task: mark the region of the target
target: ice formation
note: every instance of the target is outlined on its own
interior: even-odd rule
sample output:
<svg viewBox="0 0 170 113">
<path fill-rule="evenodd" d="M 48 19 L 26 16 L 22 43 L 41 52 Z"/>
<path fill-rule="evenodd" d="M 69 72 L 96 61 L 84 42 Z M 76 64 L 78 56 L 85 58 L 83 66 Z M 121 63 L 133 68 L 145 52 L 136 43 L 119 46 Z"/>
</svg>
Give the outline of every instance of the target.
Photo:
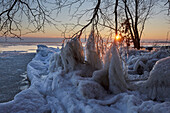
<svg viewBox="0 0 170 113">
<path fill-rule="evenodd" d="M 75 70 L 78 66 L 79 65 L 84 63 L 84 54 L 82 45 L 79 39 L 73 38 L 75 39 L 70 40 L 72 41 L 67 42 L 66 46 L 61 49 L 61 56 L 64 67 L 64 71 L 66 72 Z"/>
<path fill-rule="evenodd" d="M 147 97 L 147 93 L 143 92 L 141 93 L 137 91 L 126 91 L 126 82 L 125 82 L 120 60 L 116 47 L 113 44 L 113 47 L 106 58 L 104 67 L 100 70 L 98 70 L 93 73 L 93 77 L 82 76 L 82 71 L 89 72 L 91 67 L 83 64 L 79 66 L 84 60 L 84 56 L 82 52 L 81 46 L 78 40 L 72 40 L 72 42 L 67 45 L 61 50 L 53 48 L 49 48 L 44 46 L 40 46 L 37 51 L 35 58 L 28 64 L 28 77 L 31 82 L 31 84 L 29 88 L 20 92 L 20 93 L 16 95 L 12 101 L 4 103 L 0 103 L 0 112 L 4 113 L 9 112 L 29 112 L 33 113 L 40 112 L 63 113 L 139 113 L 170 113 L 170 104 L 169 100 L 164 99 L 166 102 L 153 101 L 154 97 L 158 98 L 159 97 L 164 98 L 168 93 L 168 92 L 164 95 L 164 91 L 168 91 L 169 85 L 169 76 L 169 57 L 158 62 L 156 64 L 150 74 L 149 78 L 144 85 L 149 86 L 148 89 L 144 88 L 142 85 L 138 87 L 143 87 L 143 91 L 154 92 L 150 96 L 151 100 Z M 148 56 L 147 62 L 151 62 L 155 58 L 159 59 L 159 58 L 167 55 L 165 51 L 165 55 L 159 54 L 156 52 L 151 54 L 145 53 L 147 54 L 143 56 Z M 129 64 L 131 70 L 135 69 L 134 65 L 141 56 L 134 55 Z M 113 93 L 109 93 L 103 86 L 104 85 L 109 88 Z M 71 53 L 74 49 L 75 53 Z M 99 83 L 103 80 L 103 84 Z M 157 90 L 156 96 L 154 95 Z M 152 58 L 149 58 L 152 54 Z M 65 73 L 66 69 L 68 73 Z M 138 73 L 136 71 L 134 75 Z M 157 93 L 163 93 L 158 95 Z M 114 85 L 112 87 L 109 85 Z"/>
<path fill-rule="evenodd" d="M 97 82 L 101 84 L 105 89 L 109 89 L 113 94 L 117 94 L 123 92 L 127 90 L 127 85 L 125 81 L 125 73 L 122 67 L 122 62 L 119 55 L 118 51 L 116 47 L 116 42 L 114 42 L 111 48 L 107 53 L 106 55 L 104 68 L 100 70 L 98 70 L 93 73 L 93 77 L 92 79 Z"/>
<path fill-rule="evenodd" d="M 108 77 L 109 71 L 108 73 L 110 64 L 111 56 L 111 48 L 109 49 L 108 50 L 105 56 L 104 61 L 104 67 L 102 69 L 94 71 L 93 74 L 92 79 L 97 82 L 101 85 L 106 89 L 108 90 L 109 88 L 109 81 Z"/>
<path fill-rule="evenodd" d="M 131 76 L 127 76 L 127 80 L 138 80 L 138 79 L 143 80 L 147 80 L 149 76 L 149 74 L 156 62 L 161 59 L 166 57 L 170 56 L 170 54 L 169 50 L 161 50 L 161 49 L 157 51 L 149 52 L 150 53 L 143 51 L 136 51 L 136 53 L 133 49 L 133 51 L 130 51 L 130 56 L 127 62 L 128 68 L 128 74 Z M 134 74 L 134 78 L 133 76 Z M 140 77 L 137 77 L 138 76 Z M 135 78 L 136 76 L 136 79 Z"/>
<path fill-rule="evenodd" d="M 80 94 L 89 99 L 100 99 L 104 98 L 107 94 L 106 90 L 104 90 L 104 88 L 99 84 L 97 82 L 84 80 L 85 81 L 80 82 L 79 87 L 78 85 L 78 90 Z"/>
<path fill-rule="evenodd" d="M 60 52 L 56 53 L 54 53 L 51 58 L 50 61 L 49 66 L 49 70 L 50 72 L 54 72 L 58 70 L 60 68 L 64 69 L 63 68 L 63 65 L 61 57 Z"/>
<path fill-rule="evenodd" d="M 165 101 L 166 99 L 170 99 L 170 57 L 167 57 L 162 59 L 158 61 L 157 61 L 150 73 L 150 75 L 148 79 L 143 85 L 141 89 L 142 89 L 141 92 L 143 92 L 147 93 L 148 97 L 154 100 L 158 100 Z"/>
<path fill-rule="evenodd" d="M 103 69 L 95 71 L 93 73 L 92 79 L 97 82 L 107 90 L 109 89 L 109 84 L 108 73 L 108 69 L 107 68 L 103 68 Z"/>
<path fill-rule="evenodd" d="M 89 36 L 88 41 L 87 39 L 86 50 L 87 62 L 93 67 L 96 69 L 101 69 L 102 67 L 102 63 L 100 58 L 100 54 L 98 48 L 96 48 L 97 44 L 96 39 L 94 35 L 95 35 L 93 31 L 92 31 L 90 35 Z"/>
<path fill-rule="evenodd" d="M 127 85 L 125 81 L 125 74 L 122 67 L 122 63 L 118 52 L 116 46 L 116 42 L 114 42 L 112 48 L 111 52 L 112 54 L 111 60 L 109 68 L 109 88 L 112 93 L 117 94 L 123 92 L 127 90 Z"/>
</svg>

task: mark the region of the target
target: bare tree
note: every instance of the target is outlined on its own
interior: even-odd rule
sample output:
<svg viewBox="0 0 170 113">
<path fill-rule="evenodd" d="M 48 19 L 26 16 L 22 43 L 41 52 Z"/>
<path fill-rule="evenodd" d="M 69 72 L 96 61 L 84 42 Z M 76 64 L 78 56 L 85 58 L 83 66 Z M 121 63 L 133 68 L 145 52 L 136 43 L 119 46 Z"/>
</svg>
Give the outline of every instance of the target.
<svg viewBox="0 0 170 113">
<path fill-rule="evenodd" d="M 115 7 L 115 12 L 114 10 L 115 14 L 115 35 L 119 34 L 118 33 L 118 20 L 116 19 L 118 19 L 117 15 L 118 17 L 117 10 L 118 4 L 118 0 L 116 0 Z"/>
<path fill-rule="evenodd" d="M 150 18 L 152 10 L 156 2 L 157 1 L 151 0 L 134 0 L 136 1 L 128 0 L 123 0 L 125 8 L 124 7 L 126 21 L 128 21 L 127 27 L 128 25 L 128 31 L 130 32 L 132 43 L 133 41 L 134 47 L 135 48 L 140 49 L 140 41 L 142 37 L 143 31 L 145 26 L 146 20 Z"/>
<path fill-rule="evenodd" d="M 127 39 L 133 40 L 132 41 L 134 45 L 134 48 L 140 49 L 140 42 L 145 26 L 146 21 L 150 18 L 152 11 L 152 10 L 156 3 L 156 0 L 114 0 L 105 1 L 97 0 L 96 7 L 94 8 L 94 12 L 97 11 L 93 16 L 88 23 L 84 27 L 83 25 L 82 29 L 77 32 L 81 34 L 84 29 L 91 24 L 92 25 L 98 26 L 95 28 L 99 28 L 102 27 L 110 29 L 110 31 L 115 31 L 115 36 L 119 34 L 121 34 L 122 36 L 123 32 L 121 30 L 122 26 L 120 23 L 122 20 L 123 18 L 124 22 L 122 22 L 127 24 L 123 25 L 127 27 L 126 32 L 130 32 L 129 33 L 130 38 Z M 92 20 L 96 22 L 95 24 L 92 24 L 93 23 Z M 92 18 L 95 16 L 96 14 L 96 18 Z"/>
<path fill-rule="evenodd" d="M 168 1 L 164 4 L 167 5 L 168 5 L 168 15 L 170 15 L 170 0 L 166 0 Z"/>
<path fill-rule="evenodd" d="M 45 0 L 1 0 L 0 3 L 0 36 L 11 37 L 15 37 L 20 38 L 20 36 L 25 33 L 34 33 L 38 31 L 44 31 L 44 26 L 45 28 L 46 23 L 54 25 L 54 24 L 56 21 L 57 20 L 53 19 L 51 15 L 53 11 L 53 8 L 49 9 L 49 6 L 47 9 L 46 5 L 53 7 L 53 4 L 57 4 L 57 1 L 53 2 L 48 2 Z M 26 31 L 23 34 L 22 32 L 22 31 Z"/>
<path fill-rule="evenodd" d="M 143 31 L 146 20 L 150 17 L 151 12 L 155 2 L 154 0 L 106 0 L 108 1 L 102 0 L 87 1 L 85 0 L 55 0 L 51 1 L 43 0 L 2 0 L 0 3 L 0 36 L 4 36 L 19 37 L 25 33 L 33 33 L 39 31 L 43 32 L 45 27 L 47 23 L 56 27 L 56 20 L 53 16 L 54 12 L 57 16 L 57 14 L 61 13 L 63 8 L 69 8 L 69 12 L 72 13 L 72 18 L 77 18 L 77 23 L 72 24 L 72 28 L 69 29 L 69 24 L 66 25 L 68 30 L 61 33 L 65 35 L 70 32 L 67 31 L 72 31 L 77 28 L 81 29 L 72 34 L 72 38 L 76 36 L 79 38 L 85 30 L 90 28 L 95 32 L 97 37 L 96 42 L 99 43 L 101 39 L 100 31 L 105 30 L 109 31 L 111 35 L 115 31 L 115 36 L 118 34 L 123 34 L 121 30 L 121 24 L 122 18 L 125 19 L 130 37 L 133 43 L 135 48 L 140 49 L 140 40 L 142 36 Z M 92 7 L 88 7 L 82 10 L 81 7 L 87 2 L 89 4 L 93 4 Z M 81 19 L 86 16 L 86 23 L 81 25 Z M 22 23 L 27 23 L 24 33 L 22 33 L 23 27 L 26 25 Z M 72 11 L 70 10 L 75 9 Z"/>
</svg>

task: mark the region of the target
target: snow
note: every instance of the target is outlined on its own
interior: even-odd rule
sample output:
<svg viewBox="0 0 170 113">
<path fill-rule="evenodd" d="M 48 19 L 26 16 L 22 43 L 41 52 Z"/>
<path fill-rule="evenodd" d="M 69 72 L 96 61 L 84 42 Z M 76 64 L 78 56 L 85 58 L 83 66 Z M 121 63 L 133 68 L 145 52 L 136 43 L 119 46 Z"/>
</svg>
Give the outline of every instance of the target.
<svg viewBox="0 0 170 113">
<path fill-rule="evenodd" d="M 104 98 L 107 94 L 103 87 L 99 84 L 98 83 L 93 81 L 85 80 L 86 81 L 81 81 L 78 86 L 78 91 L 82 96 L 87 98 L 90 99 L 100 99 Z"/>
<path fill-rule="evenodd" d="M 12 113 L 21 112 L 44 112 L 48 111 L 48 106 L 47 108 L 46 100 L 42 97 L 44 96 L 40 94 L 37 90 L 38 89 L 30 88 L 25 90 L 24 90 L 15 96 L 14 100 L 6 103 L 1 103 L 0 106 L 0 111 L 3 113 L 14 112 Z"/>
<path fill-rule="evenodd" d="M 163 50 L 161 49 L 157 51 L 149 52 L 150 53 L 143 51 L 136 51 L 136 52 L 133 50 L 129 52 L 130 56 L 128 60 L 127 59 L 128 68 L 128 72 L 130 75 L 134 75 L 134 78 L 133 77 L 133 76 L 132 76 L 126 79 L 130 80 L 134 80 L 135 78 L 138 79 L 145 80 L 149 77 L 148 75 L 157 61 L 163 58 L 170 56 L 170 51 L 165 49 Z M 136 76 L 138 76 L 141 75 L 139 79 L 139 77 Z"/>
<path fill-rule="evenodd" d="M 170 92 L 170 57 L 167 57 L 162 59 L 158 61 L 157 61 L 152 70 L 150 73 L 150 75 L 147 81 L 146 82 L 145 84 L 144 82 L 144 88 L 146 88 L 141 91 L 146 91 L 146 92 L 151 99 L 154 99 L 164 101 L 167 99 L 169 99 L 170 101 L 170 94 L 169 96 Z"/>
<path fill-rule="evenodd" d="M 119 92 L 113 93 L 103 87 L 94 77 L 85 76 L 83 70 L 89 71 L 83 67 L 88 67 L 83 64 L 81 65 L 72 65 L 75 66 L 81 66 L 78 68 L 76 67 L 76 70 L 63 65 L 62 59 L 66 60 L 67 58 L 69 61 L 69 58 L 74 60 L 75 57 L 80 56 L 78 61 L 82 62 L 81 58 L 85 56 L 83 56 L 81 47 L 78 51 L 79 55 L 75 53 L 71 56 L 65 55 L 68 53 L 62 53 L 60 49 L 50 48 L 40 45 L 37 51 L 35 58 L 29 63 L 27 67 L 27 71 L 28 77 L 31 82 L 31 86 L 27 89 L 22 91 L 15 96 L 14 100 L 4 103 L 0 103 L 0 111 L 4 113 L 7 112 L 18 112 L 22 113 L 29 112 L 33 113 L 35 112 L 44 113 L 42 112 L 63 113 L 139 113 L 170 113 L 170 100 L 159 101 L 155 101 L 149 98 L 145 92 L 141 92 L 137 90 L 132 91 L 130 90 L 125 90 Z M 163 53 L 163 50 L 152 53 L 146 53 L 143 55 L 139 54 L 131 55 L 130 61 L 128 61 L 128 66 L 132 66 L 128 69 L 135 72 L 126 76 L 128 77 L 124 80 L 124 75 L 122 75 L 123 71 L 122 67 L 116 67 L 117 65 L 109 63 L 119 62 L 121 66 L 120 60 L 118 54 L 114 54 L 118 51 L 113 46 L 112 55 L 114 56 L 110 57 L 110 61 L 106 61 L 108 64 L 102 69 L 106 71 L 110 70 L 109 73 L 112 73 L 110 69 L 120 69 L 116 76 L 121 78 L 119 80 L 124 82 L 130 80 L 134 78 L 128 76 L 133 76 L 137 78 L 140 83 L 140 79 L 139 78 L 140 76 L 137 71 L 139 67 L 144 67 L 144 63 L 146 66 L 151 65 L 146 62 L 157 62 L 152 59 L 161 59 L 170 55 L 166 49 Z M 155 65 L 153 71 L 145 69 L 141 71 L 142 75 L 149 77 L 148 81 L 156 76 L 155 80 L 160 78 L 169 76 L 169 61 L 166 60 L 166 68 L 162 67 L 162 61 L 160 61 Z M 79 42 L 73 42 L 74 46 L 70 43 L 64 52 L 68 51 L 69 52 L 75 49 L 75 47 L 80 47 Z M 161 71 L 160 74 L 154 74 L 160 69 L 156 69 L 161 67 Z M 167 79 L 168 85 L 165 87 L 170 88 L 169 79 Z M 136 87 L 140 87 L 138 83 L 133 83 L 137 85 Z M 65 67 L 68 69 L 65 72 Z M 146 81 L 141 84 L 145 84 Z M 138 62 L 143 62 L 143 64 Z M 109 68 L 110 64 L 112 66 Z M 160 75 L 161 77 L 156 77 Z M 61 55 L 64 54 L 64 57 Z M 114 81 L 117 83 L 118 81 Z"/>
</svg>

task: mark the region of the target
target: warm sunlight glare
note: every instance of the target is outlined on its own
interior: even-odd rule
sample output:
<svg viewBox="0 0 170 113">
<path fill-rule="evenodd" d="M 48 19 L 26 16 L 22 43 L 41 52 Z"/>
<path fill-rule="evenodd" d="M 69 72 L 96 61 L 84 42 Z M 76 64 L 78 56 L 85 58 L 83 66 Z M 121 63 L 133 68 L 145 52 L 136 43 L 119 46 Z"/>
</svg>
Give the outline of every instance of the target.
<svg viewBox="0 0 170 113">
<path fill-rule="evenodd" d="M 116 37 L 117 42 L 118 41 L 122 38 L 118 35 Z"/>
</svg>

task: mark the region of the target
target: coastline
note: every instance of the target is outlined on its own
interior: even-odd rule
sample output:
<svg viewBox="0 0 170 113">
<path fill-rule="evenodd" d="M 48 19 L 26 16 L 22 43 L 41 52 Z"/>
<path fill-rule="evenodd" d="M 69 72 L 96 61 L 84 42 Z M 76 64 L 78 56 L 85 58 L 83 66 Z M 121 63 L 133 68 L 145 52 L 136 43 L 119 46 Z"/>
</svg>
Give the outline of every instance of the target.
<svg viewBox="0 0 170 113">
<path fill-rule="evenodd" d="M 28 80 L 26 78 L 26 71 L 27 65 L 32 59 L 35 55 L 35 53 L 29 53 L 11 52 L 7 53 L 7 52 L 5 53 L 0 53 L 0 87 L 0 103 L 7 102 L 13 100 L 14 96 L 22 90 L 26 88 L 28 88 L 29 84 Z"/>
</svg>

